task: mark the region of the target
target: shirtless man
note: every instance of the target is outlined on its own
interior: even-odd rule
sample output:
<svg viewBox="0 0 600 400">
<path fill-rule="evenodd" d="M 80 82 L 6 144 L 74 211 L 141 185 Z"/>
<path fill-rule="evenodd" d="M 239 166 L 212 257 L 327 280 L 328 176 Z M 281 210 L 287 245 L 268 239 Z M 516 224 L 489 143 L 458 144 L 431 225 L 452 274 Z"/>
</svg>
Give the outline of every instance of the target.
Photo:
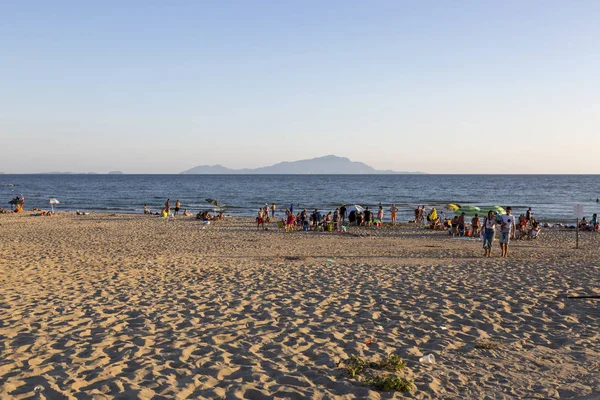
<svg viewBox="0 0 600 400">
<path fill-rule="evenodd" d="M 392 204 L 390 210 L 393 227 L 394 226 L 396 225 L 396 218 L 398 210 L 398 208 L 394 205 L 396 204 Z"/>
<path fill-rule="evenodd" d="M 463 211 L 460 216 L 458 218 L 458 229 L 460 236 L 464 236 L 465 230 L 465 214 Z"/>
<path fill-rule="evenodd" d="M 265 228 L 264 225 L 264 215 L 263 208 L 260 208 L 259 212 L 258 210 L 257 223 L 257 231 L 262 226 L 263 230 Z"/>
<path fill-rule="evenodd" d="M 480 230 L 480 220 L 477 213 L 473 218 L 472 217 L 471 223 L 473 235 L 474 236 L 478 235 Z"/>
</svg>

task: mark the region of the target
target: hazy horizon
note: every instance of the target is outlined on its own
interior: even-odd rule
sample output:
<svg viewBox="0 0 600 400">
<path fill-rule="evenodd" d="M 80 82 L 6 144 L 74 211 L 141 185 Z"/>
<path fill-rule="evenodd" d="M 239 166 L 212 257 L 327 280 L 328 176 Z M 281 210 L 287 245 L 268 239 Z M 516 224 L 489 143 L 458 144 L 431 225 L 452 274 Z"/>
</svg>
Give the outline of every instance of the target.
<svg viewBox="0 0 600 400">
<path fill-rule="evenodd" d="M 0 171 L 7 173 L 73 172 L 178 173 L 200 165 L 222 165 L 233 169 L 252 168 L 333 154 L 364 163 L 379 170 L 416 171 L 432 174 L 599 174 L 600 79 L 600 52 L 597 47 L 599 2 L 585 0 L 577 2 L 548 1 L 466 2 L 455 3 L 387 1 L 371 2 L 346 1 L 289 3 L 122 2 L 82 3 L 65 1 L 4 4 L 0 46 L 4 59 L 0 80 L 4 95 L 0 97 Z"/>
</svg>

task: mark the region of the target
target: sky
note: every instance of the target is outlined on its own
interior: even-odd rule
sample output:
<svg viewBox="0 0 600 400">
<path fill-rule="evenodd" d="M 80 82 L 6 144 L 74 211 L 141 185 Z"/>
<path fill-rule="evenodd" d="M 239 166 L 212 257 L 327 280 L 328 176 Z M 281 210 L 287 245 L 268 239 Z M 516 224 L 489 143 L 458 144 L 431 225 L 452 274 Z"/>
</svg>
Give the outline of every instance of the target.
<svg viewBox="0 0 600 400">
<path fill-rule="evenodd" d="M 460 1 L 351 1 L 151 1 L 0 1 L 0 171 L 26 173 L 54 171 L 149 173 L 177 173 L 195 166 L 219 164 L 233 168 L 254 167 L 333 154 L 369 164 L 375 168 L 434 173 L 600 173 L 600 23 L 600 2 L 596 0 Z"/>
</svg>

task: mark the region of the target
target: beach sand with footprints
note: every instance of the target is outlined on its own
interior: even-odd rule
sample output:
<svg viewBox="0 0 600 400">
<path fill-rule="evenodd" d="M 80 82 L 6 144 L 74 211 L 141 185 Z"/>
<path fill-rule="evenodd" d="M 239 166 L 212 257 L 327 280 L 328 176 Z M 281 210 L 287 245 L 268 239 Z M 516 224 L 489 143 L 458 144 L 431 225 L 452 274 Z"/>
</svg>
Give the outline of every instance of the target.
<svg viewBox="0 0 600 400">
<path fill-rule="evenodd" d="M 406 397 L 420 399 L 457 398 L 597 398 L 600 394 L 600 299 L 570 299 L 566 296 L 600 295 L 600 234 L 581 233 L 580 249 L 576 251 L 574 231 L 544 231 L 538 240 L 513 242 L 509 259 L 500 259 L 497 241 L 494 258 L 482 258 L 481 241 L 454 238 L 407 224 L 378 230 L 352 228 L 349 234 L 278 231 L 273 224 L 268 231 L 257 231 L 252 218 L 237 218 L 206 226 L 191 217 L 168 222 L 155 216 L 60 214 L 52 218 L 24 215 L 0 215 L 0 398 L 94 399 L 131 398 L 151 399 L 246 398 L 382 399 Z M 414 383 L 410 393 L 377 391 L 361 374 L 351 378 L 343 361 L 355 356 L 372 361 L 391 354 L 399 355 L 407 366 L 392 373 Z M 435 364 L 419 363 L 420 356 L 434 354 Z"/>
</svg>

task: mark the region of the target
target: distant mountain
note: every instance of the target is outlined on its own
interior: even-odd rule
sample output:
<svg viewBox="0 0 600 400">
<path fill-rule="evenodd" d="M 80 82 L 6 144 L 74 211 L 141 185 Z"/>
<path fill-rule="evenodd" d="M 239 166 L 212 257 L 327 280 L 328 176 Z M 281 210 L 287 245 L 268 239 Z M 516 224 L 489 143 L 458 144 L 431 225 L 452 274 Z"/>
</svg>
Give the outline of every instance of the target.
<svg viewBox="0 0 600 400">
<path fill-rule="evenodd" d="M 388 170 L 377 170 L 361 162 L 355 162 L 343 157 L 332 155 L 327 156 L 290 162 L 281 162 L 271 166 L 252 169 L 232 169 L 218 165 L 209 166 L 207 165 L 195 167 L 186 171 L 181 172 L 181 174 L 300 174 L 298 175 L 307 174 L 422 174 L 419 172 L 399 172 Z"/>
<path fill-rule="evenodd" d="M 111 171 L 107 173 L 110 174 L 116 174 L 114 175 L 119 174 L 123 174 L 123 172 L 119 171 Z"/>
</svg>

